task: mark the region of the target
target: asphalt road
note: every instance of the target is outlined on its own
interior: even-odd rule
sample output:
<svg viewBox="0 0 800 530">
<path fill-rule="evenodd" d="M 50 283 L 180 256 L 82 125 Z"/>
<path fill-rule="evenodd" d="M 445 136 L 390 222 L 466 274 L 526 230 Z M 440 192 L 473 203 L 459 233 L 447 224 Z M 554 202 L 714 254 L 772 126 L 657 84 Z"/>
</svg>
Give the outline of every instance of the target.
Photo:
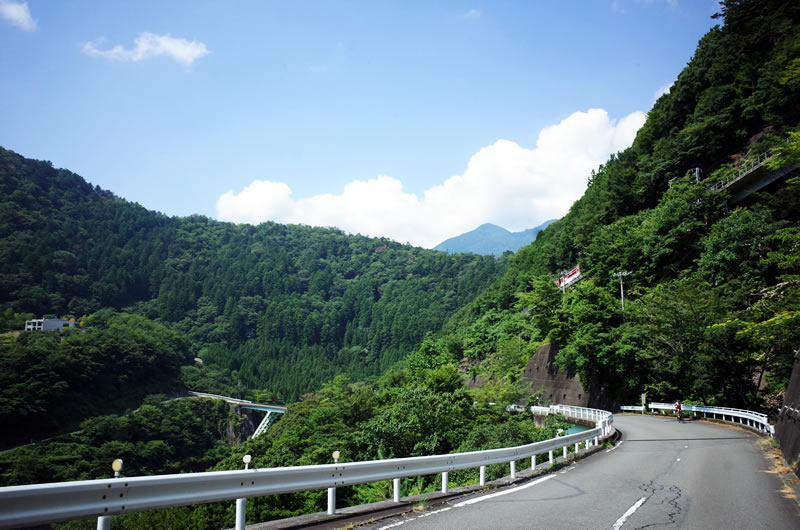
<svg viewBox="0 0 800 530">
<path fill-rule="evenodd" d="M 781 496 L 782 481 L 769 470 L 769 463 L 756 444 L 757 437 L 745 430 L 697 421 L 678 423 L 674 418 L 615 416 L 615 425 L 622 434 L 622 442 L 613 449 L 593 455 L 553 474 L 543 476 L 510 488 L 455 501 L 423 512 L 410 514 L 382 522 L 374 527 L 413 529 L 573 528 L 578 529 L 608 528 L 800 529 L 800 512 L 795 502 Z"/>
</svg>

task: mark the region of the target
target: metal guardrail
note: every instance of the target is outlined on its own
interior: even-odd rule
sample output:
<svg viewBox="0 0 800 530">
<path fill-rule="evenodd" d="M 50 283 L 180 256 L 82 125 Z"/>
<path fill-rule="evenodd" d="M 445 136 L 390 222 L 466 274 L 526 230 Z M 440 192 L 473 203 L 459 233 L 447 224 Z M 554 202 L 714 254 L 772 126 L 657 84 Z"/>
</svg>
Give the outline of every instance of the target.
<svg viewBox="0 0 800 530">
<path fill-rule="evenodd" d="M 325 489 L 329 491 L 329 513 L 335 513 L 335 488 L 392 479 L 395 485 L 394 500 L 399 502 L 400 478 L 443 473 L 443 492 L 447 487 L 447 472 L 479 467 L 483 485 L 486 465 L 509 463 L 514 478 L 516 461 L 530 456 L 535 467 L 535 455 L 548 453 L 552 464 L 554 451 L 562 449 L 566 457 L 568 446 L 585 442 L 587 446 L 613 434 L 613 418 L 610 412 L 555 405 L 549 408 L 574 419 L 596 419 L 597 427 L 586 431 L 521 446 L 483 451 L 373 461 L 290 467 L 107 479 L 6 487 L 0 489 L 0 527 L 38 525 L 81 518 L 100 517 L 163 508 L 237 499 L 237 528 L 244 523 L 244 498 L 266 495 Z M 333 491 L 333 511 L 330 505 Z"/>
<path fill-rule="evenodd" d="M 766 152 L 753 159 L 748 159 L 743 166 L 739 169 L 735 175 L 731 175 L 717 182 L 710 187 L 711 190 L 718 191 L 726 187 L 750 173 L 762 165 L 768 160 L 777 156 L 775 153 Z"/>
<path fill-rule="evenodd" d="M 231 402 L 241 404 L 248 404 L 253 403 L 252 401 L 229 397 L 215 394 L 189 390 L 188 393 L 197 397 L 205 397 L 209 398 L 220 399 Z"/>
<path fill-rule="evenodd" d="M 722 416 L 722 421 L 728 421 L 727 418 L 730 417 L 730 422 L 749 426 L 773 437 L 774 437 L 774 426 L 770 422 L 767 415 L 747 410 L 713 406 L 681 404 L 684 412 L 700 412 L 705 415 L 712 414 L 715 419 L 720 419 L 716 416 Z M 652 410 L 668 410 L 675 411 L 675 403 L 651 403 L 647 406 Z"/>
<path fill-rule="evenodd" d="M 625 411 L 638 411 L 643 413 L 645 411 L 646 407 L 642 405 L 638 406 L 620 406 L 620 410 Z"/>
<path fill-rule="evenodd" d="M 598 422 L 605 420 L 608 420 L 609 424 L 613 422 L 613 416 L 610 412 L 598 409 L 592 409 L 588 408 L 564 405 L 550 405 L 551 413 L 557 414 L 561 414 L 569 418 L 588 420 Z"/>
<path fill-rule="evenodd" d="M 245 408 L 255 408 L 258 410 L 264 409 L 265 410 L 269 409 L 278 412 L 286 412 L 287 407 L 280 405 L 262 404 L 253 402 L 253 401 L 234 398 L 215 394 L 193 391 L 188 391 L 188 393 L 196 397 L 206 398 L 221 399 L 233 404 L 237 404 Z"/>
</svg>

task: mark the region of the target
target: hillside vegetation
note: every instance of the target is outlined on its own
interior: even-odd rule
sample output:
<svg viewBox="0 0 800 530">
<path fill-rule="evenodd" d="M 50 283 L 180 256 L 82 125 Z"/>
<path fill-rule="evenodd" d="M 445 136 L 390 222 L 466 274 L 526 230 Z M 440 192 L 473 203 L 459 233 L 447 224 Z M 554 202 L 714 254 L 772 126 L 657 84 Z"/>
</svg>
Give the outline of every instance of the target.
<svg viewBox="0 0 800 530">
<path fill-rule="evenodd" d="M 235 448 L 213 469 L 238 469 L 246 452 L 258 467 L 327 463 L 336 449 L 344 461 L 408 456 L 516 445 L 552 435 L 557 424 L 535 429 L 528 415 L 506 414 L 505 404 L 538 401 L 520 382 L 520 372 L 537 346 L 548 341 L 559 345 L 558 364 L 579 374 L 595 403 L 610 406 L 648 393 L 648 400 L 682 399 L 771 411 L 779 405 L 800 339 L 800 179 L 796 172 L 740 204 L 729 204 L 729 193 L 711 190 L 712 183 L 764 152 L 775 154 L 771 168 L 793 168 L 800 162 L 800 3 L 772 0 L 728 0 L 721 3 L 721 24 L 702 38 L 695 54 L 669 91 L 656 102 L 632 147 L 612 157 L 588 178 L 587 190 L 566 215 L 510 259 L 500 277 L 471 302 L 469 297 L 503 267 L 490 259 L 429 253 L 383 241 L 274 225 L 240 227 L 198 219 L 175 220 L 152 214 L 152 232 L 165 234 L 155 263 L 132 250 L 122 261 L 138 261 L 147 273 L 128 277 L 148 294 L 138 298 L 130 290 L 116 303 L 185 332 L 208 360 L 243 381 L 259 380 L 251 360 L 276 334 L 290 351 L 313 351 L 315 337 L 342 337 L 317 357 L 332 367 L 363 354 L 362 362 L 382 347 L 374 372 L 389 366 L 380 376 L 340 375 L 290 405 L 287 414 L 264 435 Z M 233 502 L 115 517 L 121 528 L 231 526 Z M 248 503 L 248 523 L 325 509 L 325 491 L 259 498 Z M 31 311 L 22 292 L 51 294 L 45 286 L 59 286 L 59 278 L 36 256 L 28 258 L 41 272 L 17 280 L 4 264 L 3 278 L 17 295 L 8 301 L 16 311 Z M 340 489 L 340 505 L 389 498 L 388 483 Z M 586 278 L 561 293 L 554 280 L 579 262 Z M 404 495 L 437 488 L 437 476 L 403 481 Z M 93 195 L 124 212 L 145 212 L 95 190 Z M 282 261 L 293 275 L 275 274 L 266 285 L 260 279 Z M 454 486 L 478 480 L 466 471 L 449 475 Z M 388 366 L 412 342 L 422 343 L 404 361 Z M 615 273 L 626 271 L 624 312 Z M 250 296 L 268 305 L 249 314 Z M 448 310 L 454 310 L 466 303 L 435 335 Z M 269 309 L 274 285 L 282 305 Z M 85 269 L 94 283 L 105 269 Z M 133 223 L 121 241 L 137 240 Z M 325 315 L 344 315 L 337 328 Z M 20 477 L 12 461 L 4 475 Z M 309 234 L 332 241 L 327 248 Z M 210 376 L 194 366 L 192 377 Z M 443 310 L 427 315 L 428 303 Z M 401 315 L 415 324 L 401 328 Z M 467 388 L 465 380 L 485 383 Z M 285 306 L 294 309 L 281 320 Z M 429 278 L 422 271 L 442 272 Z"/>
<path fill-rule="evenodd" d="M 342 372 L 356 378 L 379 373 L 417 348 L 426 333 L 436 331 L 453 312 L 473 298 L 497 277 L 505 262 L 489 257 L 445 254 L 379 239 L 348 235 L 338 230 L 269 223 L 254 226 L 217 222 L 204 217 L 170 218 L 119 198 L 66 170 L 54 169 L 50 163 L 30 160 L 0 147 L 0 307 L 7 329 L 20 329 L 24 314 L 83 317 L 106 307 L 133 313 L 162 324 L 186 337 L 193 355 L 203 359 L 203 368 L 187 367 L 186 378 L 208 392 L 245 394 L 249 389 L 267 391 L 271 398 L 289 402 Z"/>
<path fill-rule="evenodd" d="M 710 190 L 712 184 L 764 152 L 781 155 L 769 163 L 773 169 L 797 166 L 800 136 L 796 132 L 800 118 L 800 4 L 768 0 L 722 1 L 720 17 L 725 21 L 702 38 L 694 56 L 667 93 L 657 101 L 631 147 L 615 155 L 589 177 L 587 189 L 566 216 L 546 229 L 533 244 L 519 251 L 500 280 L 447 325 L 446 344 L 457 343 L 476 364 L 472 372 L 513 382 L 519 373 L 494 369 L 500 361 L 522 369 L 516 341 L 520 337 L 527 343 L 554 342 L 560 346 L 559 365 L 577 372 L 597 403 L 636 402 L 643 391 L 653 400 L 685 399 L 752 408 L 777 405 L 791 370 L 794 351 L 800 343 L 798 273 L 800 185 L 796 176 L 737 205 L 728 205 L 729 194 Z M 559 272 L 579 264 L 587 278 L 561 294 L 553 283 Z M 624 314 L 621 307 L 619 281 L 613 274 L 624 271 L 631 273 L 623 279 L 626 297 Z M 700 168 L 701 181 L 695 182 L 695 168 Z"/>
<path fill-rule="evenodd" d="M 112 411 L 119 411 L 138 406 L 147 395 L 178 387 L 182 365 L 190 362 L 192 358 L 187 340 L 177 333 L 137 315 L 122 314 L 106 309 L 93 314 L 87 321 L 87 331 L 69 330 L 62 334 L 46 332 L 23 332 L 14 340 L 0 346 L 0 448 L 36 440 L 43 436 L 76 429 L 83 419 Z"/>
</svg>

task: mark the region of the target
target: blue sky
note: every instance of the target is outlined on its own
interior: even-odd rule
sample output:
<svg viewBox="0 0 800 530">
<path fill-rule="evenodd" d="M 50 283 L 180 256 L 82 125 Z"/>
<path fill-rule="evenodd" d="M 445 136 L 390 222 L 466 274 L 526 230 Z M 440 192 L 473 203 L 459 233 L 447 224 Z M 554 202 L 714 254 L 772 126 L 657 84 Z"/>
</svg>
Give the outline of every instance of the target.
<svg viewBox="0 0 800 530">
<path fill-rule="evenodd" d="M 563 214 L 583 192 L 591 170 L 631 142 L 647 111 L 690 59 L 719 6 L 715 0 L 604 0 L 491 2 L 369 1 L 79 1 L 0 0 L 0 145 L 28 157 L 49 160 L 129 200 L 170 215 L 202 214 L 222 220 L 257 223 L 266 220 L 329 226 L 429 247 L 488 221 L 519 231 Z"/>
</svg>

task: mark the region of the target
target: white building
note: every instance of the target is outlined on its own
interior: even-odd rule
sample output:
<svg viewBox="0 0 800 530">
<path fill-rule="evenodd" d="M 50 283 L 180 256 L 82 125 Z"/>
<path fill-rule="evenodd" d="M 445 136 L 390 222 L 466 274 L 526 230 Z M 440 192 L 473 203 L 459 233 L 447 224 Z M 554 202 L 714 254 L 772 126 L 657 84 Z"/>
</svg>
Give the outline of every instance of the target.
<svg viewBox="0 0 800 530">
<path fill-rule="evenodd" d="M 25 331 L 60 331 L 66 328 L 78 328 L 79 326 L 78 322 L 74 321 L 69 321 L 58 319 L 35 319 L 26 321 L 25 326 Z"/>
</svg>

